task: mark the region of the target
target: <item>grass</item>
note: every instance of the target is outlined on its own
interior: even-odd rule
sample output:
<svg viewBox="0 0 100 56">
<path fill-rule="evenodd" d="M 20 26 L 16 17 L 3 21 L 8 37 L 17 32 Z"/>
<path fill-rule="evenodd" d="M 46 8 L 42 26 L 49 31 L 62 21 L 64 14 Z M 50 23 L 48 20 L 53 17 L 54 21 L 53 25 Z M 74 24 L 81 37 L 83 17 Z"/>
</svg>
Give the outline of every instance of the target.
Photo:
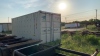
<svg viewBox="0 0 100 56">
<path fill-rule="evenodd" d="M 77 51 L 89 54 L 93 54 L 94 53 L 96 48 L 100 50 L 100 37 L 98 37 L 94 35 L 85 35 L 83 36 L 79 33 L 81 32 L 75 32 L 77 33 L 73 36 L 68 35 L 70 34 L 63 34 L 61 38 L 62 38 L 61 41 L 61 45 L 62 43 L 61 48 L 74 50 Z M 57 51 L 59 52 L 66 55 L 71 56 L 79 56 L 74 54 L 64 52 L 62 51 Z M 59 43 L 59 40 L 51 42 L 50 41 L 49 45 L 55 45 Z M 100 53 L 97 55 L 100 56 Z"/>
<path fill-rule="evenodd" d="M 78 32 L 77 32 L 72 36 L 69 34 L 62 34 L 61 39 L 61 45 L 62 43 L 61 48 L 74 50 L 77 51 L 89 54 L 93 54 L 95 51 L 95 49 L 99 49 L 100 51 L 100 36 L 90 35 L 86 34 L 88 35 L 82 35 L 79 33 L 85 30 L 94 31 L 98 31 L 95 25 L 89 25 L 88 24 L 87 29 L 83 29 L 82 31 Z M 66 55 L 71 56 L 79 56 L 74 54 L 64 52 L 62 51 L 57 51 L 59 52 Z M 50 45 L 54 45 L 60 42 L 59 41 L 59 40 L 55 41 L 49 43 Z M 96 56 L 100 56 L 100 52 L 99 54 Z M 62 29 L 64 28 L 63 26 Z"/>
<path fill-rule="evenodd" d="M 61 26 L 61 29 L 65 29 L 65 26 Z"/>
<path fill-rule="evenodd" d="M 93 31 L 98 31 L 95 25 L 88 25 L 87 28 L 88 30 Z"/>
<path fill-rule="evenodd" d="M 61 44 L 62 44 L 61 48 L 69 49 L 77 51 L 86 53 L 90 54 L 94 54 L 93 53 L 97 47 L 100 51 L 100 47 L 99 49 L 100 45 L 100 37 L 98 37 L 94 35 L 86 35 L 82 36 L 81 33 L 80 35 L 78 31 L 74 36 L 70 36 L 69 34 L 63 34 L 62 37 Z M 69 56 L 78 56 L 76 55 L 67 53 L 63 52 L 61 53 L 68 55 L 69 54 Z M 100 54 L 97 55 L 100 56 Z"/>
</svg>

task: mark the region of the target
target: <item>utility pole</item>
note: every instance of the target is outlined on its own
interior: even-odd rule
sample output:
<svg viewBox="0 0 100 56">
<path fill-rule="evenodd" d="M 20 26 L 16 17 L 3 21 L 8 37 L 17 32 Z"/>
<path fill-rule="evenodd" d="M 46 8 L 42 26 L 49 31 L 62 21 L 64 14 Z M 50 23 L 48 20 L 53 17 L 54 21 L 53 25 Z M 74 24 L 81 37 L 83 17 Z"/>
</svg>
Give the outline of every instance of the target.
<svg viewBox="0 0 100 56">
<path fill-rule="evenodd" d="M 96 11 L 96 25 L 99 32 L 100 28 L 99 26 L 100 24 L 97 19 L 98 19 L 97 16 L 97 8 Z"/>
<path fill-rule="evenodd" d="M 8 18 L 8 24 L 9 22 L 9 16 Z"/>
<path fill-rule="evenodd" d="M 67 18 L 65 16 L 66 24 L 67 22 Z"/>
<path fill-rule="evenodd" d="M 97 8 L 96 10 L 96 20 L 97 18 Z"/>
<path fill-rule="evenodd" d="M 8 19 L 8 25 L 7 23 L 8 27 L 8 32 L 9 30 L 9 16 Z"/>
</svg>

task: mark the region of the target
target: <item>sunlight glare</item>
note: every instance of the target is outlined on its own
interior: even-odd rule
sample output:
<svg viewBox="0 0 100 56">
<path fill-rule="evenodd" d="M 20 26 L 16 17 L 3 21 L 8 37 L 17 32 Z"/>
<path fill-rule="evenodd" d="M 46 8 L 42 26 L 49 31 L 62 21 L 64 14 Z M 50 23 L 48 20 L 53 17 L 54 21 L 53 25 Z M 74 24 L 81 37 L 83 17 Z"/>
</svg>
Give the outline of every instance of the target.
<svg viewBox="0 0 100 56">
<path fill-rule="evenodd" d="M 66 3 L 60 3 L 58 6 L 59 9 L 62 10 L 66 9 L 67 5 Z"/>
</svg>

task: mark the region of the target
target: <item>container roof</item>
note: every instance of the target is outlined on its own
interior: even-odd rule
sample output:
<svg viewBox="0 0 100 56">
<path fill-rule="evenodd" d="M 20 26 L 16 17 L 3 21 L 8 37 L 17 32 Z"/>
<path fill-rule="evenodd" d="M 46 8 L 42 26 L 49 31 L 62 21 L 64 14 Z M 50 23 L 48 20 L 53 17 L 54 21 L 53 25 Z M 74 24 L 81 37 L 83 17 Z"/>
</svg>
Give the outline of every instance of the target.
<svg viewBox="0 0 100 56">
<path fill-rule="evenodd" d="M 1 24 L 12 24 L 10 23 L 0 23 Z"/>
</svg>

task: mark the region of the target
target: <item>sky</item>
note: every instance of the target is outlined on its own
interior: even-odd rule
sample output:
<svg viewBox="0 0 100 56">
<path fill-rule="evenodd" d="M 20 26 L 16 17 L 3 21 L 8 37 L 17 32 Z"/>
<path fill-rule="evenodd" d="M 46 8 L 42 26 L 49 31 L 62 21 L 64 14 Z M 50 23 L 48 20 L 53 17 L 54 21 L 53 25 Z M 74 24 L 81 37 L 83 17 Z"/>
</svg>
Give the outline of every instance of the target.
<svg viewBox="0 0 100 56">
<path fill-rule="evenodd" d="M 97 9 L 98 15 L 98 19 L 100 19 L 100 0 L 0 0 L 0 23 L 5 22 L 11 22 L 11 19 L 19 16 L 27 14 L 41 10 L 50 12 L 59 13 L 60 13 L 62 17 L 61 16 L 61 20 L 62 22 L 66 22 L 77 21 L 88 20 L 92 18 L 95 18 L 96 10 L 94 9 Z M 58 8 L 58 5 L 61 3 L 66 3 L 66 8 L 62 10 Z"/>
</svg>

